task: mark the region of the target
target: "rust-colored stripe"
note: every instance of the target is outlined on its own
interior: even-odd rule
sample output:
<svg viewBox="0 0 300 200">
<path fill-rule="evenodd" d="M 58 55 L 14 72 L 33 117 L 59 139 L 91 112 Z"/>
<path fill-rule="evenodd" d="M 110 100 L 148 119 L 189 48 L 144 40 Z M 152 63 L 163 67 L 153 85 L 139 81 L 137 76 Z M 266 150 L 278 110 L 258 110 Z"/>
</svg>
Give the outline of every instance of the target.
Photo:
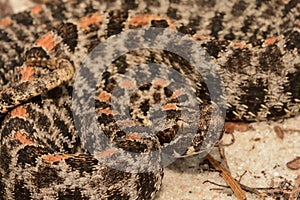
<svg viewBox="0 0 300 200">
<path fill-rule="evenodd" d="M 47 33 L 40 37 L 36 42 L 36 44 L 40 46 L 45 48 L 45 49 L 49 51 L 53 49 L 55 46 L 55 39 L 53 33 L 49 32 L 50 33 Z"/>
<path fill-rule="evenodd" d="M 129 20 L 129 24 L 134 28 L 145 27 L 143 26 L 148 26 L 152 20 L 166 20 L 169 25 L 170 28 L 174 29 L 176 28 L 175 26 L 170 19 L 163 17 L 155 15 L 148 14 L 144 14 L 142 15 L 138 15 L 134 16 Z"/>
<path fill-rule="evenodd" d="M 91 25 L 96 24 L 94 25 L 100 24 L 101 20 L 102 22 L 102 17 L 99 13 L 95 13 L 89 17 L 82 17 L 79 22 L 79 26 L 84 29 L 87 30 L 89 27 Z"/>
<path fill-rule="evenodd" d="M 135 81 L 127 80 L 123 80 L 120 82 L 120 86 L 125 89 L 135 89 L 136 87 L 135 83 L 133 82 Z"/>
<path fill-rule="evenodd" d="M 113 115 L 113 111 L 109 109 L 101 109 L 100 112 L 104 114 L 108 114 L 109 116 L 109 114 Z"/>
<path fill-rule="evenodd" d="M 46 155 L 42 156 L 43 161 L 49 163 L 59 162 L 60 161 L 64 159 L 70 158 L 72 156 L 65 154 L 61 155 Z"/>
<path fill-rule="evenodd" d="M 37 145 L 36 143 L 31 140 L 27 139 L 26 135 L 21 133 L 19 130 L 15 135 L 15 139 L 21 143 L 23 144 L 32 145 Z"/>
<path fill-rule="evenodd" d="M 266 45 L 270 45 L 275 43 L 281 40 L 282 38 L 279 36 L 276 37 L 268 38 L 264 41 L 265 46 Z"/>
<path fill-rule="evenodd" d="M 40 14 L 43 10 L 42 5 L 38 4 L 39 5 L 34 5 L 36 6 L 32 7 L 30 11 L 31 11 L 31 13 L 36 15 Z"/>
<path fill-rule="evenodd" d="M 108 93 L 106 92 L 102 92 L 98 95 L 98 99 L 102 101 L 109 101 L 111 97 L 112 96 Z"/>
<path fill-rule="evenodd" d="M 7 17 L 6 17 L 1 20 L 0 21 L 0 28 L 4 28 L 10 26 L 12 22 L 11 18 Z"/>
<path fill-rule="evenodd" d="M 21 72 L 21 77 L 22 81 L 28 81 L 33 79 L 32 77 L 35 73 L 35 71 L 33 67 L 29 66 L 25 67 L 21 70 L 20 74 Z"/>
<path fill-rule="evenodd" d="M 164 87 L 168 85 L 169 83 L 169 81 L 164 79 L 157 79 L 155 80 L 154 80 L 153 84 L 160 87 Z"/>
<path fill-rule="evenodd" d="M 167 104 L 163 106 L 163 110 L 167 110 L 165 111 L 170 110 L 179 110 L 179 108 L 174 104 Z"/>
<path fill-rule="evenodd" d="M 29 116 L 25 107 L 23 106 L 19 106 L 17 107 L 11 111 L 10 115 L 13 116 L 18 117 L 22 117 L 27 118 Z"/>
</svg>

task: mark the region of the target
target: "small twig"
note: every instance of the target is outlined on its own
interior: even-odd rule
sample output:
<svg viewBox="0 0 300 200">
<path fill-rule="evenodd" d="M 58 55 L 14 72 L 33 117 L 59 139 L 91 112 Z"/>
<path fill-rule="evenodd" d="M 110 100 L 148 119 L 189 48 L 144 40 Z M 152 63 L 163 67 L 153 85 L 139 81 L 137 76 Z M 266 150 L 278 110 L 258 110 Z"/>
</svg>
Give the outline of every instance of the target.
<svg viewBox="0 0 300 200">
<path fill-rule="evenodd" d="M 299 196 L 300 198 L 300 187 L 299 189 L 300 185 L 300 175 L 298 175 L 295 181 L 294 186 L 290 195 L 289 200 L 294 200 L 298 198 Z"/>
<path fill-rule="evenodd" d="M 223 142 L 222 140 L 218 146 L 220 156 L 222 161 L 221 160 L 222 165 L 227 171 L 230 175 L 231 174 L 227 160 L 225 155 L 225 151 L 223 143 Z"/>
<path fill-rule="evenodd" d="M 240 185 L 226 170 L 223 166 L 219 164 L 219 162 L 214 159 L 209 153 L 207 156 L 206 156 L 209 161 L 214 167 L 216 170 L 220 171 L 221 175 L 226 182 L 230 187 L 236 196 L 239 200 L 245 200 L 247 199 L 245 194 Z"/>
<path fill-rule="evenodd" d="M 247 170 L 245 170 L 242 175 L 241 174 L 238 181 L 240 184 L 242 177 L 243 179 L 243 177 L 247 172 Z"/>
<path fill-rule="evenodd" d="M 235 142 L 235 137 L 233 133 L 226 133 L 227 135 L 231 135 L 232 139 L 231 139 L 230 143 L 226 144 L 223 143 L 225 142 L 222 142 L 222 145 L 228 147 L 226 146 L 230 146 L 234 144 Z"/>
</svg>

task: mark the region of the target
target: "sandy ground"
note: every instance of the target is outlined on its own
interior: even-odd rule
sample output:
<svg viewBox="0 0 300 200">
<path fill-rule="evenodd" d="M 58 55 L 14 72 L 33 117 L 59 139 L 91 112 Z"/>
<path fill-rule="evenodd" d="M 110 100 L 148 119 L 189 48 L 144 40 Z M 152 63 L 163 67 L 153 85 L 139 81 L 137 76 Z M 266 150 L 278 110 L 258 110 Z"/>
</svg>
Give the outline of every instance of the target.
<svg viewBox="0 0 300 200">
<path fill-rule="evenodd" d="M 300 130 L 300 116 L 283 121 L 271 122 L 251 123 L 252 129 L 246 132 L 234 132 L 235 140 L 234 144 L 225 148 L 225 154 L 231 173 L 234 178 L 239 179 L 242 175 L 241 183 L 248 186 L 255 187 L 264 187 L 277 186 L 282 182 L 289 182 L 293 185 L 295 179 L 300 173 L 300 169 L 296 170 L 290 170 L 285 164 L 300 155 L 300 133 L 291 131 L 285 133 L 284 139 L 279 139 L 276 135 L 273 129 L 276 124 L 283 128 L 296 129 Z M 158 195 L 157 199 L 161 200 L 165 199 L 184 200 L 212 200 L 214 199 L 231 200 L 236 198 L 230 189 L 216 186 L 210 183 L 202 183 L 208 180 L 223 185 L 227 185 L 219 175 L 219 173 L 212 170 L 207 163 L 203 165 L 203 161 L 196 156 L 187 158 L 178 160 L 165 169 L 165 175 L 163 181 L 163 185 Z M 32 5 L 32 2 L 25 0 L 21 1 L 17 0 L 10 0 L 12 7 L 16 12 L 23 10 L 27 7 Z M 251 200 L 258 199 L 275 199 L 272 197 L 263 198 L 253 194 L 247 193 L 247 198 Z M 223 139 L 225 143 L 229 143 L 231 139 L 231 135 L 225 135 Z M 215 152 L 213 155 L 218 156 Z M 0 3 L 4 1 L 6 0 L 1 0 Z"/>
<path fill-rule="evenodd" d="M 300 155 L 300 132 L 286 132 L 283 139 L 279 139 L 273 129 L 276 124 L 283 128 L 296 129 L 300 130 L 300 116 L 294 118 L 285 120 L 280 122 L 271 122 L 251 123 L 252 130 L 245 132 L 234 132 L 235 140 L 233 145 L 225 148 L 225 154 L 231 173 L 234 178 L 239 179 L 242 175 L 241 183 L 251 187 L 262 187 L 279 186 L 280 183 L 285 181 L 293 184 L 297 176 L 300 175 L 300 170 L 291 170 L 285 164 Z M 206 163 L 203 166 L 203 162 L 195 156 L 194 157 L 178 160 L 166 169 L 162 189 L 159 195 L 158 199 L 190 200 L 197 199 L 201 200 L 218 199 L 231 200 L 236 198 L 230 189 L 219 187 L 212 184 L 203 182 L 209 180 L 215 183 L 226 185 L 223 179 L 220 177 L 218 172 L 206 171 L 202 169 L 208 168 Z M 246 192 L 248 199 L 276 199 L 271 197 L 263 198 Z M 226 134 L 223 139 L 225 143 L 229 143 L 232 137 Z"/>
</svg>

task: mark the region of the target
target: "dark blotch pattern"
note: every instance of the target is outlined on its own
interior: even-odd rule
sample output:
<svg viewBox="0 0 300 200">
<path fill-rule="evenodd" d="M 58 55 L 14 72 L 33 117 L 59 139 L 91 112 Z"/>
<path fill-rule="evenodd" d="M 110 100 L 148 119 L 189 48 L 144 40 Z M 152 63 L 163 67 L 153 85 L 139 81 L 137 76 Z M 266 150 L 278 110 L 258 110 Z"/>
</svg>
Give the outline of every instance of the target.
<svg viewBox="0 0 300 200">
<path fill-rule="evenodd" d="M 75 188 L 75 190 L 67 189 L 64 191 L 59 191 L 58 196 L 58 200 L 68 200 L 72 199 L 77 200 L 86 200 L 90 199 L 82 195 L 80 190 L 79 188 Z"/>
<path fill-rule="evenodd" d="M 247 7 L 247 3 L 245 1 L 241 0 L 239 1 L 233 5 L 231 13 L 235 16 L 239 16 L 243 15 L 243 13 Z"/>
<path fill-rule="evenodd" d="M 121 33 L 124 27 L 124 23 L 127 19 L 128 17 L 128 13 L 125 11 L 111 11 L 109 14 L 109 21 L 107 27 L 107 37 L 109 37 L 113 35 L 117 35 L 117 34 Z"/>
<path fill-rule="evenodd" d="M 259 64 L 257 67 L 264 71 L 271 71 L 278 72 L 278 76 L 280 73 L 282 68 L 284 67 L 281 59 L 282 55 L 281 51 L 279 49 L 276 45 L 271 45 L 267 47 L 265 52 L 264 52 L 260 55 L 259 56 Z"/>
<path fill-rule="evenodd" d="M 211 19 L 211 23 L 210 23 L 209 27 L 211 31 L 211 34 L 209 35 L 213 36 L 213 37 L 218 39 L 218 34 L 222 29 L 223 31 L 223 18 L 225 14 L 223 13 L 216 12 L 214 17 Z"/>
<path fill-rule="evenodd" d="M 16 20 L 16 22 L 25 26 L 29 26 L 33 24 L 33 19 L 30 14 L 29 12 L 23 12 L 16 14 L 11 17 L 14 20 Z"/>
<path fill-rule="evenodd" d="M 78 42 L 78 33 L 76 25 L 75 25 L 71 23 L 67 23 L 59 26 L 57 30 L 59 37 L 60 35 L 63 39 L 63 43 L 67 45 L 70 49 L 71 52 L 75 52 L 74 51 L 77 46 Z"/>
<path fill-rule="evenodd" d="M 43 167 L 39 167 L 38 172 L 33 173 L 34 180 L 35 184 L 36 185 L 40 188 L 46 188 L 48 187 L 52 184 L 56 185 L 57 184 L 61 184 L 63 181 L 64 180 L 60 177 L 59 176 L 56 169 L 50 167 L 44 166 Z"/>
<path fill-rule="evenodd" d="M 26 184 L 22 181 L 17 181 L 16 185 L 15 183 L 14 194 L 15 200 L 30 200 L 32 199 L 30 194 L 30 190 L 26 188 Z"/>
<path fill-rule="evenodd" d="M 240 100 L 241 102 L 245 102 L 244 104 L 248 106 L 248 111 L 252 112 L 255 115 L 257 115 L 258 111 L 262 108 L 260 104 L 264 104 L 265 100 L 266 93 L 267 87 L 265 86 L 266 84 L 263 80 L 259 79 L 255 84 L 251 82 L 246 85 L 241 85 L 241 89 L 246 93 L 240 96 Z"/>
<path fill-rule="evenodd" d="M 85 157 L 81 158 L 79 155 L 79 157 L 73 158 L 69 158 L 64 161 L 71 166 L 73 170 L 78 170 L 81 174 L 85 172 L 86 173 L 92 173 L 94 169 L 94 166 L 98 164 L 98 161 L 95 159 L 91 157 Z"/>
</svg>

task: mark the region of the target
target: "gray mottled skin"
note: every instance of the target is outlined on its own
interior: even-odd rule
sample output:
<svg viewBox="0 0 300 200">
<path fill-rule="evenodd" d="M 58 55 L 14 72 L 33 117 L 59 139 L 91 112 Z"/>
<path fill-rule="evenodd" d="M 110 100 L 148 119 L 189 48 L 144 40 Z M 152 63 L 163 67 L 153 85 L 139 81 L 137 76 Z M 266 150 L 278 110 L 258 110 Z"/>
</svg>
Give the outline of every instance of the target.
<svg viewBox="0 0 300 200">
<path fill-rule="evenodd" d="M 155 49 L 144 49 L 128 52 L 109 65 L 101 78 L 95 77 L 95 69 L 83 64 L 88 56 L 97 45 L 121 34 L 125 41 L 117 44 L 120 51 L 129 48 L 128 41 L 140 39 L 141 44 L 147 44 L 148 32 L 141 32 L 140 36 L 122 34 L 127 29 L 152 27 L 181 32 L 208 53 L 207 64 L 215 70 L 222 80 L 227 108 L 226 119 L 238 121 L 254 121 L 294 116 L 299 113 L 300 105 L 300 50 L 299 31 L 300 5 L 298 0 L 283 1 L 245 1 L 241 0 L 211 1 L 202 0 L 188 1 L 113 1 L 68 1 L 55 1 L 42 6 L 40 13 L 35 10 L 15 14 L 0 22 L 0 105 L 1 135 L 0 174 L 0 199 L 153 199 L 160 187 L 163 174 L 161 167 L 165 163 L 164 158 L 148 152 L 158 152 L 162 149 L 175 148 L 174 155 L 186 147 L 179 156 L 192 154 L 204 151 L 202 144 L 212 138 L 207 136 L 210 121 L 216 133 L 214 141 L 218 140 L 222 117 L 211 117 L 215 106 L 210 101 L 204 78 L 185 60 L 169 52 Z M 89 88 L 83 83 L 80 91 L 74 94 L 73 85 L 87 82 L 91 83 L 95 79 L 95 120 L 104 133 L 109 143 L 101 153 L 104 139 L 88 131 L 84 133 L 78 126 L 80 117 L 91 111 L 84 108 L 85 93 Z M 151 81 L 151 69 L 131 73 L 141 77 L 150 82 L 141 85 L 134 79 L 126 79 L 126 75 L 138 65 L 156 63 L 169 66 L 169 70 L 176 70 L 185 77 L 196 98 L 179 87 L 171 88 L 177 82 L 172 75 L 159 68 L 156 72 L 160 79 Z M 165 47 L 175 47 L 187 55 L 201 59 L 198 54 L 193 55 L 195 45 L 183 44 L 175 39 L 171 41 L 162 31 L 157 36 Z M 54 48 L 49 50 L 36 40 L 47 32 L 55 40 Z M 119 98 L 113 110 L 110 101 L 117 81 L 121 83 L 119 93 L 115 94 Z M 102 18 L 84 28 L 84 17 L 91 17 L 94 12 Z M 126 99 L 129 103 L 130 120 L 122 118 L 124 108 L 122 102 Z M 109 62 L 115 48 L 108 46 L 101 62 Z M 201 118 L 195 122 L 189 117 L 182 115 L 183 109 L 196 116 L 200 114 Z M 162 111 L 167 114 L 167 118 L 151 118 L 151 112 L 159 116 Z M 140 88 L 126 97 L 132 85 L 136 85 Z M 34 73 L 25 78 L 30 71 L 28 66 L 34 67 Z M 123 165 L 122 170 L 115 170 L 114 165 Z M 71 109 L 73 97 L 76 106 L 75 111 Z M 187 131 L 185 135 L 176 135 L 181 130 Z M 196 127 L 196 134 L 192 135 L 189 131 Z M 134 156 L 131 151 L 145 157 Z M 109 166 L 110 161 L 116 159 L 115 163 Z M 163 105 L 157 109 L 156 104 Z M 77 117 L 73 118 L 74 111 Z"/>
</svg>

